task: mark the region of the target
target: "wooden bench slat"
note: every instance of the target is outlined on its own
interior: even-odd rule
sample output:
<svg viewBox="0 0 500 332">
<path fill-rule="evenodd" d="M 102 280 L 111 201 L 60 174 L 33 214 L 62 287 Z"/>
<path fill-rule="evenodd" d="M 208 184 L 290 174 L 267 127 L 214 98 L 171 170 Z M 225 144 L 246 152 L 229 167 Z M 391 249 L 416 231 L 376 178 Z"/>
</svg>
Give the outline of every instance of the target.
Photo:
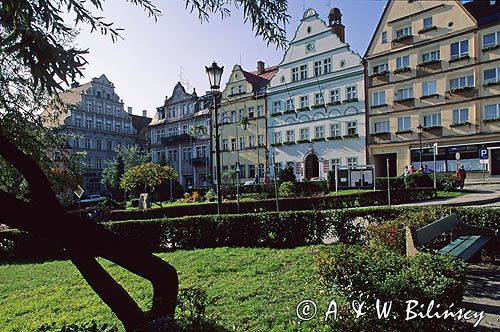
<svg viewBox="0 0 500 332">
<path fill-rule="evenodd" d="M 461 236 L 445 247 L 438 251 L 439 254 L 446 254 L 454 256 L 462 259 L 467 262 L 475 254 L 490 240 L 490 237 L 475 235 L 471 236 Z"/>
<path fill-rule="evenodd" d="M 440 219 L 419 229 L 415 231 L 416 237 L 416 245 L 420 246 L 431 241 L 440 235 L 450 230 L 460 223 L 457 216 L 454 212 L 453 214 Z"/>
<path fill-rule="evenodd" d="M 464 261 L 468 261 L 478 252 L 487 244 L 490 239 L 490 237 L 483 236 L 475 242 L 460 254 L 456 257 L 463 259 Z"/>
<path fill-rule="evenodd" d="M 453 241 L 449 244 L 438 251 L 439 254 L 451 254 L 449 253 L 458 247 L 465 241 L 469 238 L 471 237 L 469 236 L 462 236 Z"/>
</svg>

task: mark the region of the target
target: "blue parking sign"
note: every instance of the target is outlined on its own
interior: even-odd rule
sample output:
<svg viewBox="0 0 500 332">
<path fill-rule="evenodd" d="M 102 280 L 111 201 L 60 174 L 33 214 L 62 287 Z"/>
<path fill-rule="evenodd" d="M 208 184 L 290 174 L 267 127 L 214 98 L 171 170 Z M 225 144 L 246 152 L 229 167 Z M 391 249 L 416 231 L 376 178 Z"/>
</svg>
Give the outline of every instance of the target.
<svg viewBox="0 0 500 332">
<path fill-rule="evenodd" d="M 488 151 L 488 149 L 484 148 L 480 148 L 479 151 L 479 159 L 483 159 L 484 160 L 489 158 Z"/>
</svg>

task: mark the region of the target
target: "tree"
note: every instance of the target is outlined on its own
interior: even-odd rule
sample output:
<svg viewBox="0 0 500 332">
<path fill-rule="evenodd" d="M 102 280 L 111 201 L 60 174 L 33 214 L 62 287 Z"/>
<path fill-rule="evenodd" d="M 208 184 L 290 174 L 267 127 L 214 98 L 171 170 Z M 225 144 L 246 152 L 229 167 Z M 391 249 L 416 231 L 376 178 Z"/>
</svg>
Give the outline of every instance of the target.
<svg viewBox="0 0 500 332">
<path fill-rule="evenodd" d="M 90 223 L 74 215 L 65 213 L 59 203 L 49 178 L 50 160 L 43 155 L 55 148 L 64 149 L 63 145 L 53 143 L 59 137 L 43 129 L 44 122 L 58 119 L 45 119 L 40 116 L 41 111 L 47 107 L 56 107 L 64 113 L 66 105 L 61 105 L 56 94 L 71 82 L 82 76 L 82 70 L 86 63 L 84 56 L 87 52 L 72 45 L 77 29 L 86 26 L 116 40 L 120 30 L 104 19 L 104 15 L 93 15 L 95 11 L 102 11 L 103 0 L 82 1 L 78 0 L 3 0 L 0 4 L 0 155 L 4 170 L 0 178 L 13 180 L 6 184 L 0 183 L 0 199 L 4 208 L 0 211 L 0 221 L 13 227 L 27 231 L 63 246 L 69 253 L 72 261 L 92 288 L 112 310 L 123 323 L 127 331 L 147 330 L 148 323 L 158 318 L 173 317 L 177 300 L 178 282 L 177 272 L 171 265 L 139 246 L 121 239 L 97 224 Z M 242 8 L 245 21 L 250 22 L 254 31 L 265 40 L 278 46 L 285 46 L 286 40 L 284 26 L 288 20 L 286 0 L 184 0 L 187 9 L 197 13 L 201 21 L 207 21 L 212 14 L 219 14 L 226 18 L 231 12 L 231 6 Z M 121 285 L 115 281 L 94 257 L 103 257 L 116 263 L 134 273 L 151 281 L 154 291 L 151 310 L 144 313 Z M 142 8 L 155 20 L 160 13 L 150 0 L 125 0 Z M 65 22 L 63 17 L 74 17 L 73 21 Z M 92 239 L 92 246 L 88 246 L 88 239 Z"/>
<path fill-rule="evenodd" d="M 120 187 L 125 190 L 129 191 L 145 189 L 143 190 L 148 193 L 153 193 L 156 187 L 170 179 L 174 179 L 178 176 L 171 166 L 164 166 L 154 163 L 148 162 L 132 168 L 125 172 L 120 182 Z"/>
</svg>

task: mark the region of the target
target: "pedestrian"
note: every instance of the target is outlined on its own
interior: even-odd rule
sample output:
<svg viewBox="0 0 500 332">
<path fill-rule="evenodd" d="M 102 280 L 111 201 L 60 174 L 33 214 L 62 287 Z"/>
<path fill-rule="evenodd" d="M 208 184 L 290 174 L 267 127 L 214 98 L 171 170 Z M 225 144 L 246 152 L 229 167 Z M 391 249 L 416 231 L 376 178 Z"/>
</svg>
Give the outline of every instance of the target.
<svg viewBox="0 0 500 332">
<path fill-rule="evenodd" d="M 411 166 L 410 164 L 409 172 L 407 173 L 411 174 L 415 172 L 413 164 Z"/>
<path fill-rule="evenodd" d="M 465 180 L 467 175 L 463 164 L 458 170 L 457 168 L 456 175 L 459 179 L 459 183 L 460 189 L 462 189 L 464 188 Z"/>
<path fill-rule="evenodd" d="M 427 165 L 424 165 L 423 173 L 430 173 L 430 171 Z"/>
<path fill-rule="evenodd" d="M 405 177 L 409 174 L 409 167 L 407 166 L 405 166 L 402 176 Z"/>
<path fill-rule="evenodd" d="M 423 172 L 424 171 L 423 164 L 420 164 L 418 171 L 419 172 Z"/>
</svg>

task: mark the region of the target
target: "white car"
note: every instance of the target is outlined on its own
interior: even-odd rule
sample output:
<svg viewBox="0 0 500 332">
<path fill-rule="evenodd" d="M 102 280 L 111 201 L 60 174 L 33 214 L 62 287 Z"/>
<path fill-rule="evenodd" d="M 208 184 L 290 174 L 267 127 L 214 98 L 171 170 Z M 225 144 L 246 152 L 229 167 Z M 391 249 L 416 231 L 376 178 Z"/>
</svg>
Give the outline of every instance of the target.
<svg viewBox="0 0 500 332">
<path fill-rule="evenodd" d="M 103 197 L 99 195 L 91 195 L 84 197 L 85 198 L 79 200 L 79 203 L 93 203 L 102 201 L 106 200 L 106 197 Z"/>
</svg>

